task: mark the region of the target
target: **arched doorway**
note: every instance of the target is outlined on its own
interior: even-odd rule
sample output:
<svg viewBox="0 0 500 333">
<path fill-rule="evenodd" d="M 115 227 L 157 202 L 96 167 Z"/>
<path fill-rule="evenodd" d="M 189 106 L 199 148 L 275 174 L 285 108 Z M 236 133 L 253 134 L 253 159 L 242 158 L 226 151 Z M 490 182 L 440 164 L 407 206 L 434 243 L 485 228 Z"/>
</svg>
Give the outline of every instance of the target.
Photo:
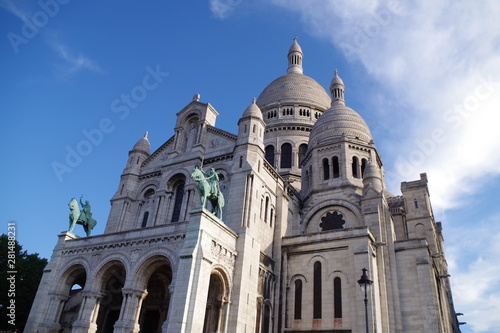
<svg viewBox="0 0 500 333">
<path fill-rule="evenodd" d="M 123 298 L 122 289 L 124 285 L 126 276 L 126 272 L 122 262 L 115 261 L 108 264 L 108 267 L 103 275 L 101 291 L 104 295 L 100 302 L 100 306 L 97 321 L 97 333 L 109 333 L 113 332 L 113 326 L 119 317 Z"/>
<path fill-rule="evenodd" d="M 223 329 L 223 324 L 222 320 L 224 311 L 223 305 L 224 307 L 225 296 L 224 298 L 225 292 L 224 283 L 221 276 L 216 273 L 212 273 L 210 277 L 209 289 L 208 293 L 206 309 L 204 322 L 203 333 L 212 333 L 221 332 Z"/>
<path fill-rule="evenodd" d="M 149 333 L 157 333 L 161 332 L 162 325 L 167 318 L 170 300 L 170 295 L 169 286 L 172 280 L 172 270 L 170 265 L 165 261 L 154 266 L 158 266 L 153 272 L 150 277 L 147 284 L 147 290 L 148 294 L 142 304 L 139 320 L 140 328 L 140 332 Z"/>
<path fill-rule="evenodd" d="M 69 297 L 66 301 L 63 308 L 59 319 L 59 323 L 61 327 L 59 331 L 62 333 L 71 332 L 73 325 L 77 318 L 82 302 L 82 291 L 85 286 L 86 280 L 86 273 L 85 268 L 81 265 L 76 265 L 71 268 L 67 276 L 64 287 L 65 288 L 64 293 L 68 293 Z"/>
</svg>

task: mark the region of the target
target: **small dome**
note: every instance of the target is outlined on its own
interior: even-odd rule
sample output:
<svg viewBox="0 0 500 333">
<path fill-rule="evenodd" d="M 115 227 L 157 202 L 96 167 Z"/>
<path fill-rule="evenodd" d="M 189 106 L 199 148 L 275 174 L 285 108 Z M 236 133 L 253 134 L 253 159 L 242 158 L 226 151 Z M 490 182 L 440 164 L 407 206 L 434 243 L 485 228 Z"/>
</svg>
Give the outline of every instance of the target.
<svg viewBox="0 0 500 333">
<path fill-rule="evenodd" d="M 276 106 L 279 104 L 299 104 L 314 107 L 323 111 L 329 108 L 331 103 L 331 100 L 324 88 L 316 81 L 308 76 L 296 73 L 289 73 L 278 78 L 269 84 L 261 93 L 257 100 L 257 105 L 263 110 Z"/>
<path fill-rule="evenodd" d="M 301 48 L 297 41 L 297 38 L 298 37 L 294 38 L 294 42 L 290 48 L 289 51 L 289 53 L 295 52 L 299 52 L 302 53 L 302 49 Z"/>
<path fill-rule="evenodd" d="M 262 117 L 262 113 L 259 107 L 257 106 L 255 97 L 254 99 L 253 97 L 252 103 L 247 107 L 242 116 L 242 118 L 252 117 L 256 117 L 260 119 L 264 119 Z"/>
<path fill-rule="evenodd" d="M 334 72 L 334 77 L 331 82 L 331 86 L 340 85 L 344 86 L 343 80 L 340 77 L 336 68 Z"/>
<path fill-rule="evenodd" d="M 323 113 L 323 114 L 313 126 L 310 136 L 309 145 L 310 147 L 318 145 L 325 144 L 334 139 L 343 137 L 354 138 L 358 139 L 367 143 L 372 143 L 373 139 L 370 131 L 366 123 L 358 113 L 352 109 L 342 104 L 336 104 Z"/>
<path fill-rule="evenodd" d="M 144 152 L 149 155 L 151 150 L 150 143 L 147 137 L 148 136 L 148 132 L 145 132 L 144 137 L 139 140 L 134 146 L 132 150 L 133 151 L 139 151 Z"/>
</svg>

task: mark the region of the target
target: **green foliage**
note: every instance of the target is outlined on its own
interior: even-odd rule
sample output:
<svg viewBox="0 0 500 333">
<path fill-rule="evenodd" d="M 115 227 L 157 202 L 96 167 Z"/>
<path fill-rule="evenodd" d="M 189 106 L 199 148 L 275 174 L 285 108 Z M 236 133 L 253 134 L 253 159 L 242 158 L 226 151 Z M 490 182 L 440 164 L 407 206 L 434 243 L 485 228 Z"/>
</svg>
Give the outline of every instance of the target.
<svg viewBox="0 0 500 333">
<path fill-rule="evenodd" d="M 43 273 L 44 268 L 48 263 L 47 259 L 39 258 L 38 253 L 30 254 L 22 250 L 22 246 L 16 241 L 14 247 L 11 240 L 9 247 L 9 240 L 7 235 L 3 234 L 0 237 L 0 292 L 0 330 L 7 331 L 16 329 L 21 333 L 25 325 Z M 8 309 L 11 299 L 15 299 L 15 326 L 9 324 Z M 15 275 L 15 291 L 10 288 L 11 285 L 8 277 Z M 12 260 L 13 252 L 15 255 L 15 264 Z M 15 274 L 7 273 L 14 270 Z"/>
</svg>

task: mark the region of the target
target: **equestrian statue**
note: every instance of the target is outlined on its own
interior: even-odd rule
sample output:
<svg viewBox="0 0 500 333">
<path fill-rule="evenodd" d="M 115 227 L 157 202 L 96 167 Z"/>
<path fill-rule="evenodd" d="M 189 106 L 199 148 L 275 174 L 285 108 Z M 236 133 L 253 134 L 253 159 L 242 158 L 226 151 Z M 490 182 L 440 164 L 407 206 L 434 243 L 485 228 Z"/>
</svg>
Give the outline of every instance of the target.
<svg viewBox="0 0 500 333">
<path fill-rule="evenodd" d="M 199 192 L 201 203 L 201 207 L 205 208 L 206 201 L 209 200 L 212 206 L 212 213 L 222 221 L 222 209 L 224 206 L 224 196 L 220 190 L 219 183 L 219 177 L 217 173 L 214 168 L 211 168 L 209 173 L 204 172 L 199 166 L 195 166 L 195 167 L 191 175 L 191 177 L 194 181 L 198 183 L 197 186 Z"/>
<path fill-rule="evenodd" d="M 92 213 L 90 212 L 91 208 L 89 201 L 85 201 L 84 204 L 82 200 L 83 195 L 80 199 L 80 203 L 82 207 L 81 211 L 78 203 L 75 198 L 72 198 L 68 205 L 70 210 L 69 219 L 69 227 L 68 232 L 73 232 L 73 229 L 76 224 L 81 224 L 85 231 L 87 236 L 90 236 L 92 230 L 98 222 L 92 218 Z"/>
</svg>

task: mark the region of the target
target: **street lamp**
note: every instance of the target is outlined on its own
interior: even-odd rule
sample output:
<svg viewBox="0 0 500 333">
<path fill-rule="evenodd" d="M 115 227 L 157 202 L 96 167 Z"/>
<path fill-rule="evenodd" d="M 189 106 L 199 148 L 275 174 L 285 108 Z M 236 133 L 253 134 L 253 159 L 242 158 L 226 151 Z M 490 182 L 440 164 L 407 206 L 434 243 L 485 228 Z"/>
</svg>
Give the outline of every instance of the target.
<svg viewBox="0 0 500 333">
<path fill-rule="evenodd" d="M 368 286 L 372 284 L 374 282 L 373 281 L 369 279 L 367 274 L 367 270 L 368 269 L 364 268 L 362 269 L 363 273 L 360 279 L 357 281 L 360 286 L 360 287 L 364 288 L 364 297 L 365 313 L 365 317 L 366 333 L 369 333 L 368 324 L 368 307 L 367 290 Z"/>
</svg>

